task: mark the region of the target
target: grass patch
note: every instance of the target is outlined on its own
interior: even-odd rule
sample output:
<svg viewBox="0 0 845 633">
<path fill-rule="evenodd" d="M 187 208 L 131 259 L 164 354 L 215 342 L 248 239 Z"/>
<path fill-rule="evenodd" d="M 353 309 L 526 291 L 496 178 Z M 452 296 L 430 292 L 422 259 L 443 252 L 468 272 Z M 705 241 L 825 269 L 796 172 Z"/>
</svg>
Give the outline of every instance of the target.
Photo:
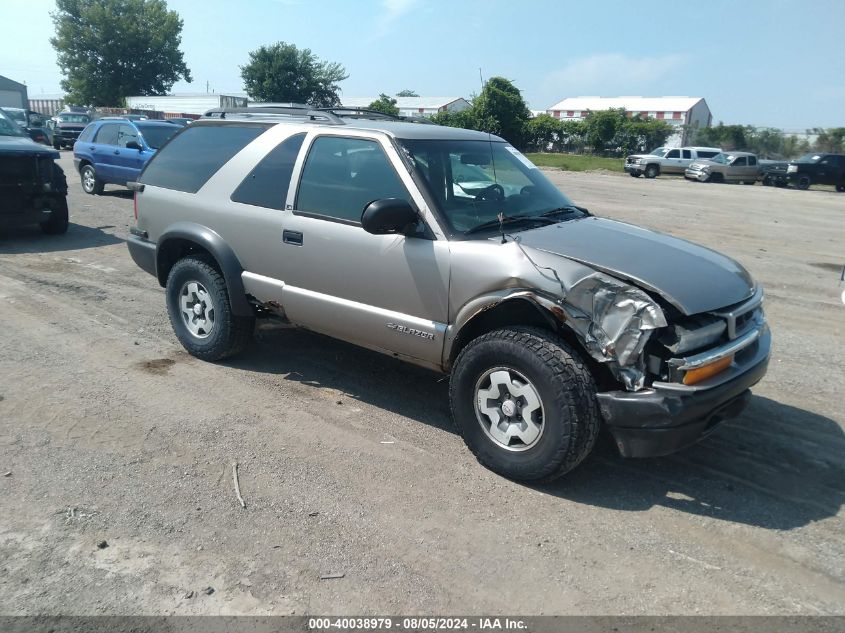
<svg viewBox="0 0 845 633">
<path fill-rule="evenodd" d="M 557 168 L 568 171 L 606 170 L 618 172 L 623 172 L 624 158 L 607 158 L 589 155 L 578 155 L 554 153 L 530 153 L 526 155 L 536 166 Z"/>
</svg>

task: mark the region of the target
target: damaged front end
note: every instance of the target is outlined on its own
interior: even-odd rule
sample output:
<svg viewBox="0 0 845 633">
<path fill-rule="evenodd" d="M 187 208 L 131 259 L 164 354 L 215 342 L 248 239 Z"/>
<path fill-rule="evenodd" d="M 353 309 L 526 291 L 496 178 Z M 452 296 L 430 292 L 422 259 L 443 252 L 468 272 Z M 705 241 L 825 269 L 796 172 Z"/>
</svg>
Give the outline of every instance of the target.
<svg viewBox="0 0 845 633">
<path fill-rule="evenodd" d="M 646 367 L 643 351 L 654 330 L 668 325 L 662 310 L 644 291 L 603 274 L 597 273 L 580 280 L 569 288 L 558 303 L 565 316 L 566 324 L 579 338 L 587 351 L 594 359 L 607 365 L 615 377 L 630 391 L 638 391 L 644 387 L 646 379 Z"/>
</svg>

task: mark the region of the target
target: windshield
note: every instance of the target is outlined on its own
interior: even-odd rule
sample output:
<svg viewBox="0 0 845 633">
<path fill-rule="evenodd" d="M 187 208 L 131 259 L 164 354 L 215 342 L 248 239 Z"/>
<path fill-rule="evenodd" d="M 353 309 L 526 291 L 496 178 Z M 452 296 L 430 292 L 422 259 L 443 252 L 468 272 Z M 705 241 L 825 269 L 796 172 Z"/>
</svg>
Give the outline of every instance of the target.
<svg viewBox="0 0 845 633">
<path fill-rule="evenodd" d="M 26 136 L 20 126 L 7 116 L 4 111 L 0 108 L 0 136 Z"/>
<path fill-rule="evenodd" d="M 728 164 L 733 157 L 724 153 L 720 153 L 715 156 L 709 159 L 710 161 L 721 164 Z"/>
<path fill-rule="evenodd" d="M 136 126 L 140 132 L 147 146 L 153 149 L 158 149 L 177 132 L 180 128 L 170 125 L 166 126 L 162 125 L 149 125 L 137 124 Z"/>
<path fill-rule="evenodd" d="M 574 209 L 571 201 L 563 194 L 524 156 L 511 146 L 502 142 L 445 140 L 401 140 L 402 144 L 424 180 L 429 192 L 453 232 L 466 233 L 484 224 L 495 221 L 501 212 L 507 218 L 534 217 L 561 209 L 570 209 L 580 217 L 583 213 Z M 508 231 L 530 228 L 530 224 L 508 225 Z"/>
<path fill-rule="evenodd" d="M 652 150 L 651 150 L 650 154 L 662 157 L 668 152 L 668 148 L 663 147 L 659 147 Z"/>
<path fill-rule="evenodd" d="M 87 114 L 69 113 L 63 113 L 58 115 L 59 120 L 62 122 L 75 123 L 79 123 L 86 124 L 90 122 L 90 118 Z"/>
<path fill-rule="evenodd" d="M 16 123 L 26 128 L 27 124 L 26 115 L 24 110 L 16 109 L 3 109 L 4 113 Z"/>
<path fill-rule="evenodd" d="M 817 154 L 809 153 L 811 154 L 806 154 L 796 159 L 796 162 L 813 163 L 817 162 L 821 159 L 821 155 Z"/>
</svg>

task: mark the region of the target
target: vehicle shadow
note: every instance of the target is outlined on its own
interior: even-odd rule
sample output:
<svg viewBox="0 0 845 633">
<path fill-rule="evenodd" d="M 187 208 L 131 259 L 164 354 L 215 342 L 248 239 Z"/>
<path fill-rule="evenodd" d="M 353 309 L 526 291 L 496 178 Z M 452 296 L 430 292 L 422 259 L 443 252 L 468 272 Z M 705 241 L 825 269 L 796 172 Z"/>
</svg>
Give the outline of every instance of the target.
<svg viewBox="0 0 845 633">
<path fill-rule="evenodd" d="M 344 399 L 356 400 L 410 418 L 451 433 L 456 433 L 451 421 L 448 403 L 448 380 L 438 374 L 385 355 L 300 329 L 285 328 L 258 331 L 256 337 L 260 342 L 251 346 L 247 353 L 221 363 L 245 371 L 282 375 L 289 380 L 317 388 L 330 388 L 345 394 Z"/>
<path fill-rule="evenodd" d="M 0 230 L 0 254 L 16 254 L 46 252 L 56 252 L 88 249 L 120 243 L 124 240 L 102 229 L 114 227 L 112 225 L 101 227 L 91 227 L 70 222 L 66 235 L 45 235 L 38 226 L 30 226 L 4 230 Z"/>
<path fill-rule="evenodd" d="M 97 195 L 101 197 L 111 197 L 116 198 L 127 199 L 131 200 L 135 194 L 133 192 L 124 188 L 120 188 L 122 189 L 106 190 Z"/>
<path fill-rule="evenodd" d="M 743 416 L 723 424 L 703 442 L 669 457 L 646 459 L 624 459 L 609 442 L 601 442 L 592 456 L 576 470 L 551 484 L 526 486 L 561 499 L 623 511 L 640 512 L 659 506 L 701 516 L 775 530 L 789 530 L 837 515 L 845 502 L 845 434 L 840 424 L 826 417 L 755 395 Z M 448 406 L 448 381 L 440 375 L 352 345 L 298 329 L 275 329 L 258 333 L 259 341 L 247 353 L 222 364 L 245 371 L 282 375 L 286 379 L 319 388 L 330 388 L 345 394 L 344 399 L 357 400 L 454 434 Z"/>
<path fill-rule="evenodd" d="M 789 530 L 838 515 L 845 502 L 845 433 L 837 422 L 826 417 L 761 396 L 753 396 L 750 405 L 740 417 L 722 424 L 715 432 L 698 444 L 671 456 L 648 459 L 623 459 L 608 442 L 579 468 L 562 479 L 536 488 L 545 493 L 573 501 L 622 511 L 639 512 L 658 506 L 697 515 L 774 530 Z"/>
</svg>

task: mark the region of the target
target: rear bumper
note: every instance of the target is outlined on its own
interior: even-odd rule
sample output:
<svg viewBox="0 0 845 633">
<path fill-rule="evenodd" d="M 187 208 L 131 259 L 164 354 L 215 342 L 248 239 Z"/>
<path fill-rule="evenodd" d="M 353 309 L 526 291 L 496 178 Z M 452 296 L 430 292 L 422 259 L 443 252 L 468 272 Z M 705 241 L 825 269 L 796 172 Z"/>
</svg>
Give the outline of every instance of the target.
<svg viewBox="0 0 845 633">
<path fill-rule="evenodd" d="M 29 208 L 19 212 L 11 213 L 0 211 L 0 228 L 14 228 L 24 226 L 29 226 L 35 224 L 39 224 L 48 220 L 52 214 L 52 210 L 49 206 L 42 208 Z"/>
<path fill-rule="evenodd" d="M 767 328 L 760 337 L 753 350 L 749 350 L 743 361 L 743 370 L 729 380 L 713 387 L 695 388 L 658 383 L 650 389 L 637 392 L 618 391 L 599 393 L 598 398 L 602 415 L 622 455 L 626 457 L 651 457 L 669 454 L 695 443 L 707 435 L 722 421 L 738 416 L 746 407 L 750 398 L 750 388 L 762 379 L 767 370 L 771 345 L 771 335 Z"/>
<path fill-rule="evenodd" d="M 143 237 L 133 233 L 127 239 L 127 245 L 132 259 L 142 270 L 154 276 L 157 276 L 156 258 L 156 243 L 148 240 Z"/>
</svg>

